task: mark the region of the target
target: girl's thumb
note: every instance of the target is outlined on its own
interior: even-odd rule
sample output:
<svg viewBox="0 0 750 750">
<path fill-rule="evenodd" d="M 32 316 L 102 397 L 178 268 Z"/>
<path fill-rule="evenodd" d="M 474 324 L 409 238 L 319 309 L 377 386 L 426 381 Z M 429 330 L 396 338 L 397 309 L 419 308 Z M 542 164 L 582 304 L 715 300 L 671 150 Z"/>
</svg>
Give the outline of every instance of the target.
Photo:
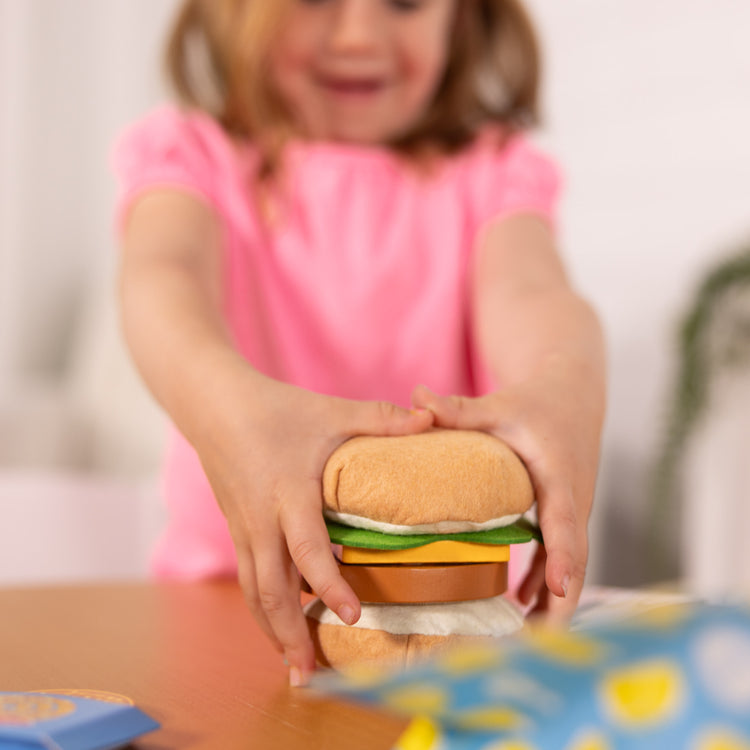
<svg viewBox="0 0 750 750">
<path fill-rule="evenodd" d="M 433 424 L 434 416 L 429 410 L 420 408 L 408 410 L 386 401 L 375 401 L 360 403 L 357 412 L 352 424 L 355 434 L 382 436 L 404 435 L 422 432 Z"/>
<path fill-rule="evenodd" d="M 423 385 L 418 385 L 412 393 L 412 403 L 417 410 L 426 409 L 434 415 L 434 424 L 441 427 L 456 429 L 472 429 L 483 430 L 489 427 L 486 407 L 481 398 L 472 398 L 464 396 L 439 396 Z"/>
</svg>

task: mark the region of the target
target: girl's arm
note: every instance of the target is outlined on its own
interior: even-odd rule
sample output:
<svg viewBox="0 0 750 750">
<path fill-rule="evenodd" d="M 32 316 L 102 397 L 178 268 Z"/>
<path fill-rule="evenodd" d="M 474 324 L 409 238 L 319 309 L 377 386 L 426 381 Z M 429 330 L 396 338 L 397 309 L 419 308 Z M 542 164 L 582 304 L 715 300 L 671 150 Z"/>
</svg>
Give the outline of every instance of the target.
<svg viewBox="0 0 750 750">
<path fill-rule="evenodd" d="M 293 683 L 303 682 L 314 669 L 314 651 L 299 601 L 299 571 L 332 610 L 349 624 L 359 619 L 359 601 L 338 573 L 323 520 L 320 479 L 327 456 L 343 441 L 354 434 L 402 434 L 424 430 L 432 421 L 431 413 L 411 413 L 387 403 L 363 403 L 323 396 L 275 381 L 261 374 L 236 352 L 222 314 L 223 265 L 221 227 L 210 207 L 186 193 L 165 190 L 146 194 L 133 207 L 127 221 L 120 274 L 122 316 L 125 336 L 133 357 L 149 388 L 196 450 L 227 522 L 237 552 L 239 577 L 248 605 L 274 644 L 287 655 Z"/>
<path fill-rule="evenodd" d="M 583 585 L 588 552 L 587 527 L 594 491 L 605 406 L 605 358 L 602 330 L 593 310 L 570 286 L 548 225 L 533 215 L 518 215 L 491 223 L 480 240 L 474 279 L 474 320 L 479 347 L 501 386 L 497 392 L 481 398 L 438 397 L 421 387 L 414 392 L 414 404 L 434 411 L 437 424 L 492 432 L 510 444 L 523 459 L 535 485 L 539 520 L 545 540 L 519 592 L 522 600 L 527 602 L 537 596 L 537 606 L 563 618 L 573 613 Z"/>
</svg>

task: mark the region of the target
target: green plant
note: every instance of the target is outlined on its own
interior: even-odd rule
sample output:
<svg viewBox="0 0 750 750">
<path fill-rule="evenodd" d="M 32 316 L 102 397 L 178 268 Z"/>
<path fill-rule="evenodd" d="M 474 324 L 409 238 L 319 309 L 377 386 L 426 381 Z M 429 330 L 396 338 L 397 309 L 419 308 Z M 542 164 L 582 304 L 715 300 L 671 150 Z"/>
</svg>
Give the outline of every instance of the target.
<svg viewBox="0 0 750 750">
<path fill-rule="evenodd" d="M 712 386 L 719 371 L 727 367 L 735 367 L 750 359 L 750 246 L 745 246 L 709 270 L 701 282 L 679 329 L 676 378 L 669 395 L 669 404 L 662 443 L 650 476 L 649 496 L 651 515 L 649 526 L 649 564 L 659 572 L 675 572 L 675 561 L 667 559 L 670 553 L 661 544 L 667 529 L 679 522 L 679 498 L 681 466 L 688 441 L 710 404 Z"/>
</svg>

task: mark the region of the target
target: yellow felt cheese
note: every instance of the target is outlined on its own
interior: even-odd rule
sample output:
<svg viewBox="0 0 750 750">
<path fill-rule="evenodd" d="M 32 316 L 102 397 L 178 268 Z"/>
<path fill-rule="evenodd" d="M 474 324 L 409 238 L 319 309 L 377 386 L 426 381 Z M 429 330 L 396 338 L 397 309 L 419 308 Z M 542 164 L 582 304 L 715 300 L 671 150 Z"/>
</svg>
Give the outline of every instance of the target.
<svg viewBox="0 0 750 750">
<path fill-rule="evenodd" d="M 509 561 L 509 545 L 494 545 L 442 540 L 415 548 L 399 550 L 379 550 L 343 546 L 341 552 L 341 561 L 350 564 L 420 564 L 504 562 Z"/>
</svg>

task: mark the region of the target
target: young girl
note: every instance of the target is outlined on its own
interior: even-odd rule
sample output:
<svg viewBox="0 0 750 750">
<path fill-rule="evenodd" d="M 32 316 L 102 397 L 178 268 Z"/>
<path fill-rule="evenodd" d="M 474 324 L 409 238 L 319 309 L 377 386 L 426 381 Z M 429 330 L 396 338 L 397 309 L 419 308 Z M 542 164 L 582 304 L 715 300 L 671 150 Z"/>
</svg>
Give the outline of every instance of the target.
<svg viewBox="0 0 750 750">
<path fill-rule="evenodd" d="M 292 684 L 304 683 L 314 668 L 314 654 L 299 602 L 299 572 L 343 622 L 357 621 L 360 603 L 336 570 L 321 513 L 320 477 L 326 458 L 353 434 L 406 434 L 441 427 L 485 430 L 508 442 L 523 458 L 533 478 L 546 548 L 539 551 L 520 589 L 520 599 L 564 617 L 574 609 L 582 587 L 587 557 L 587 521 L 593 496 L 604 398 L 603 343 L 596 315 L 571 288 L 555 248 L 553 217 L 558 181 L 554 165 L 529 145 L 520 131 L 535 121 L 538 63 L 533 30 L 516 0 L 187 0 L 175 22 L 168 53 L 170 75 L 185 107 L 160 109 L 130 129 L 117 146 L 116 168 L 124 189 L 119 208 L 123 240 L 121 291 L 125 335 L 143 377 L 176 425 L 165 468 L 165 488 L 172 519 L 155 558 L 157 574 L 182 578 L 237 573 L 249 607 L 269 637 L 288 659 Z"/>
</svg>

